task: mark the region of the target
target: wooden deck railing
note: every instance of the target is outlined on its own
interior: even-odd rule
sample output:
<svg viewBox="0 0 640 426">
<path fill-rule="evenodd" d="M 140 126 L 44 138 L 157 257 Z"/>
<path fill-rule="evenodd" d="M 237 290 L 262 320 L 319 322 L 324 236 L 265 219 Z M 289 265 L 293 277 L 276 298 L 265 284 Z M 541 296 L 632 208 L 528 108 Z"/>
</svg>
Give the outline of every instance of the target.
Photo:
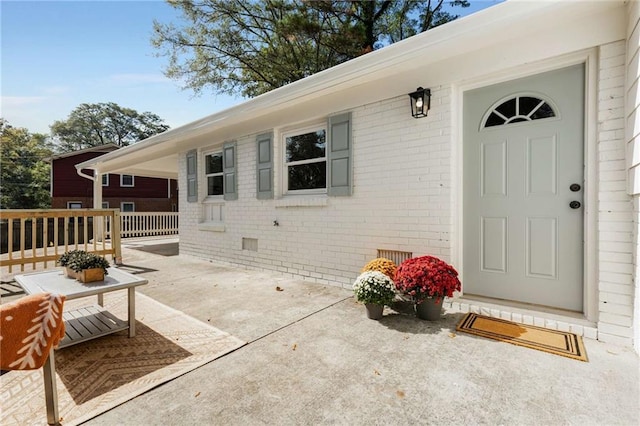
<svg viewBox="0 0 640 426">
<path fill-rule="evenodd" d="M 68 250 L 80 249 L 106 256 L 112 256 L 114 263 L 121 263 L 120 220 L 120 209 L 53 209 L 49 210 L 0 210 L 0 237 L 1 244 L 0 267 L 7 267 L 10 274 L 19 268 L 22 273 L 27 265 L 31 265 L 31 269 L 54 267 L 57 259 Z"/>
<path fill-rule="evenodd" d="M 120 215 L 120 234 L 121 238 L 150 236 L 173 235 L 178 235 L 178 212 L 122 212 Z"/>
</svg>

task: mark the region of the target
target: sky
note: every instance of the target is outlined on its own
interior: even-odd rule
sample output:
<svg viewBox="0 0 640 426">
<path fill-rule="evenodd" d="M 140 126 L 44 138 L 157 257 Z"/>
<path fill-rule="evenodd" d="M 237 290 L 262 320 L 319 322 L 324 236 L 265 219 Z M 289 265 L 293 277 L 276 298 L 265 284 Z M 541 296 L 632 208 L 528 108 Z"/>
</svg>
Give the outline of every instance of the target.
<svg viewBox="0 0 640 426">
<path fill-rule="evenodd" d="M 153 21 L 181 24 L 179 12 L 161 0 L 108 0 L 58 1 L 0 0 L 0 116 L 13 126 L 26 128 L 33 133 L 49 133 L 49 127 L 54 121 L 67 119 L 72 110 L 82 103 L 114 102 L 123 107 L 156 114 L 173 128 L 183 125 L 242 102 L 243 98 L 217 94 L 205 90 L 202 95 L 194 96 L 193 91 L 181 89 L 179 82 L 166 78 L 162 73 L 168 58 L 155 56 L 156 51 L 151 45 Z M 466 15 L 497 3 L 497 0 L 472 1 L 472 7 L 465 9 L 455 8 L 455 13 Z"/>
</svg>

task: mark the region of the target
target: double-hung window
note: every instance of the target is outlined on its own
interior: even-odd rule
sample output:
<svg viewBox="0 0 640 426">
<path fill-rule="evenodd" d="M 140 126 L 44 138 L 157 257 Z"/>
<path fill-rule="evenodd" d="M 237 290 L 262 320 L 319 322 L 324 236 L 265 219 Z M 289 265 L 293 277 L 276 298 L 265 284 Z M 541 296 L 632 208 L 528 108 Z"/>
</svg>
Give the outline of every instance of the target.
<svg viewBox="0 0 640 426">
<path fill-rule="evenodd" d="M 327 181 L 326 130 L 325 126 L 314 126 L 303 129 L 292 131 L 284 134 L 284 159 L 285 167 L 284 188 L 286 193 L 326 193 Z"/>
<path fill-rule="evenodd" d="M 225 205 L 224 196 L 224 172 L 223 151 L 204 152 L 204 173 L 206 181 L 206 198 L 203 200 L 201 222 L 200 229 L 205 230 L 223 232 L 224 230 Z"/>
<path fill-rule="evenodd" d="M 224 194 L 223 154 L 222 151 L 205 154 L 205 174 L 207 182 L 207 196 L 215 198 L 222 197 Z"/>
</svg>

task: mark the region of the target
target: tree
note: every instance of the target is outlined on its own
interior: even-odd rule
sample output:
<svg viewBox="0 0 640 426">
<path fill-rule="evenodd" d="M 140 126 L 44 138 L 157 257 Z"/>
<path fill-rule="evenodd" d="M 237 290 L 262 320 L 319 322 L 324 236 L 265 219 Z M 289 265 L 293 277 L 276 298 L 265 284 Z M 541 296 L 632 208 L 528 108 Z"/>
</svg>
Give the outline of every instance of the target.
<svg viewBox="0 0 640 426">
<path fill-rule="evenodd" d="M 447 3 L 451 8 L 458 7 L 465 8 L 470 6 L 469 0 L 455 0 L 447 2 L 443 0 L 428 0 L 426 1 L 394 1 L 389 7 L 389 12 L 380 18 L 381 33 L 386 38 L 386 43 L 393 43 L 420 33 L 457 19 L 459 15 L 454 14 L 445 9 Z"/>
<path fill-rule="evenodd" d="M 139 113 L 135 110 L 121 107 L 114 102 L 89 104 L 84 103 L 75 108 L 64 121 L 56 121 L 50 126 L 52 135 L 57 141 L 60 151 L 67 152 L 109 143 L 113 143 L 119 146 L 126 146 L 167 130 L 169 126 L 165 125 L 160 117 L 150 112 Z"/>
<path fill-rule="evenodd" d="M 155 21 L 152 42 L 160 56 L 167 56 L 169 61 L 164 73 L 169 77 L 186 83 L 184 87 L 198 94 L 206 87 L 218 92 L 253 97 L 344 62 L 389 44 L 458 18 L 444 9 L 447 3 L 452 7 L 469 7 L 469 0 L 446 0 L 348 1 L 265 0 L 261 1 L 233 0 L 204 0 L 200 1 L 168 0 L 171 5 L 182 12 L 185 25 L 180 27 Z"/>
<path fill-rule="evenodd" d="M 46 157 L 50 157 L 53 153 L 49 146 L 45 135 L 29 133 L 28 129 L 11 127 L 6 120 L 0 118 L 0 183 L 2 188 L 0 192 L 0 209 L 23 209 L 50 208 L 50 194 L 49 190 L 50 166 L 47 162 L 43 161 Z"/>
</svg>

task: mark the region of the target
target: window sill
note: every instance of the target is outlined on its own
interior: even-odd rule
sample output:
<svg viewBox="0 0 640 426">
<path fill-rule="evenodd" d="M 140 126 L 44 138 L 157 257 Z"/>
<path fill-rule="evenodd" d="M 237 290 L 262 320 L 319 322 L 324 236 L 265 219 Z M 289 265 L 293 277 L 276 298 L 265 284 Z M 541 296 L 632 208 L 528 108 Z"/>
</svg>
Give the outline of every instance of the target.
<svg viewBox="0 0 640 426">
<path fill-rule="evenodd" d="M 311 197 L 303 196 L 292 196 L 290 197 L 286 197 L 275 201 L 275 207 L 278 208 L 303 207 L 324 207 L 328 205 L 328 197 L 324 196 L 315 196 Z"/>
<path fill-rule="evenodd" d="M 224 223 L 210 222 L 204 222 L 198 224 L 198 230 L 202 231 L 217 232 L 225 232 L 225 227 Z"/>
<path fill-rule="evenodd" d="M 205 198 L 202 201 L 203 204 L 213 204 L 224 205 L 225 203 L 223 196 L 209 196 Z"/>
</svg>

